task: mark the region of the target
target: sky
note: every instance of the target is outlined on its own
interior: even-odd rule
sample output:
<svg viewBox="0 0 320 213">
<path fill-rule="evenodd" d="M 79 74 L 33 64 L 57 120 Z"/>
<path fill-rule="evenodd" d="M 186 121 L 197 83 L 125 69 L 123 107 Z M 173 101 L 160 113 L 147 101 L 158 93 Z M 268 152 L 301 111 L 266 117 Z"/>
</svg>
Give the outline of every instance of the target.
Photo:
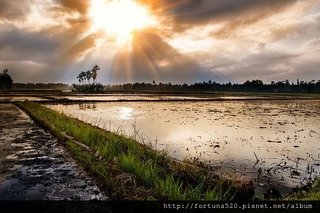
<svg viewBox="0 0 320 213">
<path fill-rule="evenodd" d="M 242 83 L 247 80 L 260 79 L 267 83 L 273 81 L 289 80 L 294 82 L 298 79 L 307 81 L 320 79 L 320 0 L 149 0 L 26 0 L 20 1 L 0 0 L 0 70 L 7 69 L 15 82 L 59 82 L 72 84 L 77 82 L 76 78 L 79 72 L 89 70 L 97 63 L 101 68 L 98 74 L 98 81 L 107 84 L 142 82 L 153 82 L 190 83 L 208 81 Z"/>
</svg>

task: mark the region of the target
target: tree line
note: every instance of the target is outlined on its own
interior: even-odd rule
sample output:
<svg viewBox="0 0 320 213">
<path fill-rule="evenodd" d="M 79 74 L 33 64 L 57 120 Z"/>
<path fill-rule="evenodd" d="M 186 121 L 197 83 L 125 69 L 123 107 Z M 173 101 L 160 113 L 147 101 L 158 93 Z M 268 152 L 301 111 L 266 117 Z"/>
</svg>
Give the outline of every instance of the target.
<svg viewBox="0 0 320 213">
<path fill-rule="evenodd" d="M 152 83 L 129 83 L 117 85 L 109 85 L 105 87 L 101 83 L 97 83 L 98 72 L 101 68 L 96 64 L 91 70 L 85 71 L 81 71 L 76 78 L 77 78 L 80 84 L 73 84 L 73 90 L 79 92 L 92 92 L 115 91 L 174 91 L 199 91 L 222 92 L 258 92 L 291 93 L 320 93 L 320 80 L 302 81 L 298 79 L 294 83 L 287 80 L 275 82 L 276 81 L 271 81 L 271 83 L 265 83 L 261 80 L 258 79 L 254 80 L 248 80 L 241 84 L 237 83 L 219 83 L 211 80 L 190 84 L 177 84 L 165 83 L 152 81 Z M 61 84 L 51 83 L 47 84 L 43 83 L 14 83 L 11 77 L 8 73 L 8 69 L 4 69 L 2 73 L 0 73 L 0 90 L 10 89 L 14 86 L 17 89 L 70 89 L 70 85 L 59 83 Z"/>
<path fill-rule="evenodd" d="M 218 83 L 211 80 L 199 83 L 189 84 L 182 84 L 160 83 L 156 84 L 154 80 L 152 83 L 130 83 L 119 85 L 111 85 L 107 87 L 107 90 L 112 91 L 128 91 L 141 90 L 145 91 L 149 90 L 166 91 L 201 91 L 224 92 L 256 92 L 293 93 L 320 93 L 320 80 L 302 81 L 301 82 L 298 78 L 296 82 L 289 82 L 289 80 L 280 81 L 276 82 L 272 81 L 271 83 L 265 83 L 261 80 L 255 80 L 247 81 L 241 84 L 237 83 Z"/>
</svg>

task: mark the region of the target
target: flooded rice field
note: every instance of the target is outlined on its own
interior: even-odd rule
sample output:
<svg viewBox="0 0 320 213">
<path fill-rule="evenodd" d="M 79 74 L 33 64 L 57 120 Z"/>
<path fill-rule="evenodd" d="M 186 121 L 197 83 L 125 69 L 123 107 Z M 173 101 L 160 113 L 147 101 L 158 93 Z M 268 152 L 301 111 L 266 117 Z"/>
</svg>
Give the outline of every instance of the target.
<svg viewBox="0 0 320 213">
<path fill-rule="evenodd" d="M 48 107 L 110 131 L 127 135 L 134 138 L 142 143 L 151 144 L 155 148 L 161 150 L 167 150 L 168 155 L 180 160 L 187 159 L 199 162 L 204 162 L 218 173 L 243 178 L 249 178 L 253 180 L 258 194 L 263 193 L 269 188 L 276 187 L 282 193 L 288 193 L 294 187 L 307 183 L 320 173 L 320 100 L 288 100 L 284 101 L 268 100 L 248 100 L 230 101 L 209 102 L 211 101 L 196 102 L 129 102 L 91 103 L 46 105 Z"/>
<path fill-rule="evenodd" d="M 63 94 L 49 94 L 51 93 L 45 94 L 40 93 L 38 94 L 30 94 L 19 93 L 15 94 L 5 94 L 2 96 L 0 96 L 0 102 L 4 103 L 11 102 L 27 101 L 54 102 L 112 102 L 117 101 L 121 102 L 132 101 L 136 102 L 143 101 L 206 101 L 235 100 L 233 101 L 242 100 L 254 100 L 275 99 L 280 99 L 289 98 L 291 97 L 271 96 L 273 97 L 259 96 L 224 96 L 213 94 L 201 94 L 203 95 L 196 94 L 192 95 L 188 94 L 181 95 L 167 94 L 169 95 L 163 94 L 117 94 L 119 93 L 111 94 Z M 299 97 L 300 100 L 304 97 Z"/>
</svg>

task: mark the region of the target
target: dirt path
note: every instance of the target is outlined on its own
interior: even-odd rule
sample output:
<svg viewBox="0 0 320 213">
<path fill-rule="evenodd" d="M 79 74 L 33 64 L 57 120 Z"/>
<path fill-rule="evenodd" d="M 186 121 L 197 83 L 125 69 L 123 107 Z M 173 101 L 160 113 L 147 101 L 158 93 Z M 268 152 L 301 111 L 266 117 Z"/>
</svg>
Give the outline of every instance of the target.
<svg viewBox="0 0 320 213">
<path fill-rule="evenodd" d="M 23 112 L 12 104 L 0 104 L 0 200 L 90 200 L 94 199 L 101 200 L 106 200 L 108 199 L 99 189 L 95 182 L 84 174 L 76 165 L 74 161 L 68 155 L 65 150 L 52 135 L 42 129 L 35 123 Z"/>
</svg>

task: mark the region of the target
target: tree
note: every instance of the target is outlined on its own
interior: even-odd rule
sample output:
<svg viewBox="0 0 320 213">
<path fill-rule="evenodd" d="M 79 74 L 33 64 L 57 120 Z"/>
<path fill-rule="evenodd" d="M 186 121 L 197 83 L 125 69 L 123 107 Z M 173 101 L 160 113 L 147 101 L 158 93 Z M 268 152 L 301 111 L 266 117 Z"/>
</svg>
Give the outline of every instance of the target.
<svg viewBox="0 0 320 213">
<path fill-rule="evenodd" d="M 0 88 L 3 89 L 11 89 L 13 85 L 13 81 L 11 77 L 8 73 L 8 69 L 4 69 L 2 74 L 0 74 Z"/>
<path fill-rule="evenodd" d="M 77 77 L 77 78 L 79 82 L 79 86 L 81 84 L 82 80 L 81 73 L 79 73 Z"/>
<path fill-rule="evenodd" d="M 80 78 L 83 85 L 83 82 L 86 78 L 86 72 L 82 71 L 81 71 L 79 75 L 80 75 Z"/>
<path fill-rule="evenodd" d="M 101 70 L 99 69 L 101 68 L 97 65 L 95 65 L 92 70 L 91 69 L 92 75 L 93 83 L 96 83 L 97 77 L 97 71 Z"/>
<path fill-rule="evenodd" d="M 253 80 L 251 81 L 247 80 L 243 85 L 247 91 L 262 91 L 263 89 L 264 84 L 263 83 L 262 81 L 257 79 L 258 80 Z"/>
<path fill-rule="evenodd" d="M 80 85 L 80 83 L 83 84 L 84 79 L 85 81 L 86 72 L 82 71 L 78 74 L 77 78 L 79 82 Z"/>
<path fill-rule="evenodd" d="M 86 77 L 85 75 L 87 82 L 88 80 L 88 84 L 90 84 L 90 81 L 92 77 L 92 73 L 91 70 L 88 70 L 86 73 Z"/>
<path fill-rule="evenodd" d="M 85 71 L 81 71 L 76 78 L 78 79 L 79 83 L 83 85 L 84 84 L 83 82 L 85 81 L 85 84 L 90 84 L 90 80 L 92 79 L 93 80 L 92 84 L 98 83 L 97 82 L 97 71 L 101 70 L 99 69 L 101 68 L 97 65 L 95 65 L 91 70 Z"/>
<path fill-rule="evenodd" d="M 99 69 L 101 68 L 97 65 L 95 65 L 91 70 L 85 71 L 81 71 L 76 78 L 78 79 L 79 83 L 79 85 L 75 84 L 73 84 L 74 91 L 81 92 L 103 92 L 105 88 L 102 84 L 98 83 L 97 82 L 97 71 L 101 70 Z M 90 81 L 92 78 L 92 84 L 91 81 Z M 85 82 L 85 83 L 82 82 L 86 81 Z"/>
</svg>

